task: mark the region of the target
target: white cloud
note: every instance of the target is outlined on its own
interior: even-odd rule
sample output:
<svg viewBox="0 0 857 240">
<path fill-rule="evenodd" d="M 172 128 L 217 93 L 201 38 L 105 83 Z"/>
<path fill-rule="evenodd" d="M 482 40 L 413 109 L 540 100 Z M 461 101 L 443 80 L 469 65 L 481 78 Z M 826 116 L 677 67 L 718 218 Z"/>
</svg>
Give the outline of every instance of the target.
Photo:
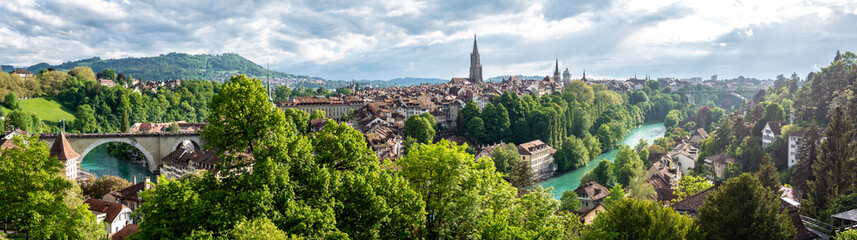
<svg viewBox="0 0 857 240">
<path fill-rule="evenodd" d="M 707 71 L 730 71 L 736 74 L 766 74 L 787 67 L 803 69 L 812 64 L 825 65 L 830 51 L 857 49 L 857 36 L 844 30 L 857 20 L 857 2 L 842 0 L 807 1 L 799 0 L 725 1 L 669 0 L 618 0 L 567 2 L 506 0 L 478 2 L 410 0 L 252 2 L 236 1 L 183 1 L 161 0 L 147 2 L 102 0 L 12 0 L 0 6 L 0 63 L 23 66 L 45 61 L 53 64 L 95 56 L 108 58 L 150 56 L 170 52 L 207 53 L 235 52 L 263 65 L 267 58 L 274 69 L 329 78 L 349 79 L 354 75 L 372 79 L 402 77 L 445 77 L 466 75 L 472 36 L 478 34 L 486 76 L 514 74 L 547 75 L 552 71 L 553 56 L 559 55 L 561 63 L 577 74 L 584 65 L 594 74 L 620 76 L 649 72 L 710 75 Z M 739 61 L 761 61 L 750 65 Z M 549 70 L 542 67 L 551 62 Z"/>
</svg>

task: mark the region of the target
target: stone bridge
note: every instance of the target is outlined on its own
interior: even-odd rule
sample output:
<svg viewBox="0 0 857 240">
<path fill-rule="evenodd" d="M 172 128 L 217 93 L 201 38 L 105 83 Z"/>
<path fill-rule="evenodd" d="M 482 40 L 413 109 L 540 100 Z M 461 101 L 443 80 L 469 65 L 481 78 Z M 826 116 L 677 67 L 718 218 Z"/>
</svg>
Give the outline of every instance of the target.
<svg viewBox="0 0 857 240">
<path fill-rule="evenodd" d="M 150 172 L 157 172 L 162 159 L 170 153 L 182 147 L 186 141 L 191 143 L 196 150 L 200 150 L 207 142 L 203 139 L 199 133 L 195 132 L 148 133 L 110 133 L 88 134 L 66 134 L 67 140 L 75 152 L 79 153 L 81 161 L 93 148 L 106 143 L 117 142 L 126 143 L 138 149 L 144 156 Z M 39 139 L 46 142 L 51 146 L 56 139 L 56 134 L 41 134 Z"/>
</svg>

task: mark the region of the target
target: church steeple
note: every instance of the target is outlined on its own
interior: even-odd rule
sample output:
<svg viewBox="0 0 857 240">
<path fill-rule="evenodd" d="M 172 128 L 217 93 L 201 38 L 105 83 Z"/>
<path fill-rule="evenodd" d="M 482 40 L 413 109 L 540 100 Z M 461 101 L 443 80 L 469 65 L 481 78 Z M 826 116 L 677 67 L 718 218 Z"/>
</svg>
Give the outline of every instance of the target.
<svg viewBox="0 0 857 240">
<path fill-rule="evenodd" d="M 474 40 L 473 49 L 472 53 L 474 54 L 478 54 L 478 49 L 477 45 L 476 34 L 474 34 Z"/>
<path fill-rule="evenodd" d="M 477 43 L 476 39 L 476 35 L 474 33 L 474 40 L 473 51 L 471 54 L 470 75 L 469 80 L 474 83 L 483 83 L 482 74 L 482 66 L 480 61 L 480 57 L 478 51 Z"/>
<path fill-rule="evenodd" d="M 553 80 L 556 81 L 560 81 L 560 74 L 558 66 L 558 56 L 556 57 L 555 70 L 553 76 Z"/>
<path fill-rule="evenodd" d="M 588 80 L 586 78 L 585 67 L 583 70 L 582 76 L 582 80 L 584 81 Z"/>
</svg>

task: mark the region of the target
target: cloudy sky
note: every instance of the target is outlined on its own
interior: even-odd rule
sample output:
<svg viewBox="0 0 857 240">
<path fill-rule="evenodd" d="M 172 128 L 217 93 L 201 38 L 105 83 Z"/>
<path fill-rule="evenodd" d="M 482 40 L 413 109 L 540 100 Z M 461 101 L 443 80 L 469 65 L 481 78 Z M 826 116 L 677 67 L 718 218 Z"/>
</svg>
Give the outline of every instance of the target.
<svg viewBox="0 0 857 240">
<path fill-rule="evenodd" d="M 857 2 L 848 0 L 812 1 L 795 0 L 743 1 L 709 0 L 583 0 L 423 1 L 419 0 L 303 1 L 183 0 L 134 1 L 89 0 L 4 0 L 0 5 L 0 64 L 22 66 L 45 62 L 53 64 L 96 56 L 111 58 L 151 56 L 171 52 L 202 53 L 237 53 L 263 65 L 268 58 L 272 69 L 332 79 L 387 79 L 401 77 L 421 77 L 448 78 L 467 75 L 473 35 L 477 34 L 485 77 L 514 74 L 547 75 L 552 73 L 554 57 L 558 56 L 562 68 L 569 68 L 577 78 L 585 67 L 588 76 L 624 78 L 649 74 L 653 77 L 708 77 L 715 73 L 727 78 L 742 76 L 772 78 L 779 74 L 796 72 L 802 76 L 829 63 L 837 50 L 857 50 Z"/>
</svg>

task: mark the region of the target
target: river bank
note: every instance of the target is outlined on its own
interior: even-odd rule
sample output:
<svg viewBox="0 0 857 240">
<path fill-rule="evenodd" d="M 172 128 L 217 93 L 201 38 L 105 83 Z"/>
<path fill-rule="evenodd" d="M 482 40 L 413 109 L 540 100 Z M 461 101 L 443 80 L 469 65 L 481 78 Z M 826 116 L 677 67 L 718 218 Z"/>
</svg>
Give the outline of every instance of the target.
<svg viewBox="0 0 857 240">
<path fill-rule="evenodd" d="M 559 199 L 564 191 L 568 190 L 572 190 L 578 187 L 580 183 L 580 178 L 588 171 L 596 167 L 602 159 L 612 162 L 615 160 L 618 149 L 613 149 L 598 156 L 582 167 L 555 176 L 533 186 L 541 186 L 544 188 L 554 187 L 553 194 L 555 199 Z M 620 144 L 623 145 L 635 146 L 642 138 L 651 144 L 654 140 L 663 136 L 666 130 L 663 123 L 650 123 L 630 130 L 623 138 Z"/>
</svg>

